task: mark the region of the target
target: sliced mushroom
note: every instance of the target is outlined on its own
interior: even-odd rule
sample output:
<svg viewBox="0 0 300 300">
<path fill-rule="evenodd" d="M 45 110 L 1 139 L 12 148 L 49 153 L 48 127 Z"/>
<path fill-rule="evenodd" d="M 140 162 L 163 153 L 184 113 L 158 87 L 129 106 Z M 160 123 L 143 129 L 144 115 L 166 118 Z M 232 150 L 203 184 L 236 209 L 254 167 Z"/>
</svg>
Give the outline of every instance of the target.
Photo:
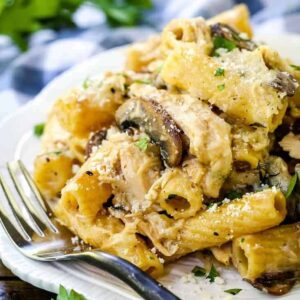
<svg viewBox="0 0 300 300">
<path fill-rule="evenodd" d="M 294 285 L 295 284 L 297 275 L 296 276 L 295 272 L 291 272 L 287 271 L 288 272 L 267 273 L 263 274 L 260 278 L 258 278 L 253 282 L 249 281 L 253 286 L 261 290 L 267 290 L 268 293 L 274 295 L 281 295 L 285 294 L 290 291 L 290 290 Z"/>
<path fill-rule="evenodd" d="M 95 148 L 96 147 L 100 146 L 103 140 L 106 138 L 107 132 L 106 130 L 101 130 L 94 133 L 93 134 L 90 138 L 86 146 L 86 152 L 85 150 L 86 158 L 89 158 L 90 156 L 93 152 Z"/>
<path fill-rule="evenodd" d="M 152 141 L 160 146 L 161 155 L 164 161 L 168 166 L 173 167 L 181 163 L 183 147 L 182 138 L 182 133 L 181 131 L 167 112 L 157 103 L 153 101 L 148 101 L 140 99 L 130 99 L 123 104 L 116 112 L 116 120 L 119 126 L 123 129 L 133 126 L 143 129 L 148 134 Z"/>
<path fill-rule="evenodd" d="M 288 171 L 288 167 L 285 161 L 280 157 L 274 156 L 270 156 L 266 162 L 265 165 L 265 170 L 267 174 L 268 183 L 269 185 L 279 187 L 282 192 L 286 193 L 292 177 L 291 176 Z"/>
<path fill-rule="evenodd" d="M 237 160 L 233 162 L 233 167 L 236 172 L 243 172 L 251 170 L 251 164 L 247 161 L 245 161 Z"/>
<path fill-rule="evenodd" d="M 286 72 L 278 72 L 276 77 L 270 84 L 272 87 L 281 92 L 286 93 L 287 96 L 290 97 L 294 96 L 294 95 L 296 91 L 299 86 L 298 82 L 295 80 L 293 76 Z"/>
<path fill-rule="evenodd" d="M 211 32 L 213 37 L 221 37 L 227 40 L 231 41 L 240 49 L 245 49 L 251 51 L 253 51 L 257 46 L 252 40 L 245 38 L 242 37 L 241 34 L 228 25 L 220 23 L 215 23 L 217 24 L 211 25 Z"/>
</svg>

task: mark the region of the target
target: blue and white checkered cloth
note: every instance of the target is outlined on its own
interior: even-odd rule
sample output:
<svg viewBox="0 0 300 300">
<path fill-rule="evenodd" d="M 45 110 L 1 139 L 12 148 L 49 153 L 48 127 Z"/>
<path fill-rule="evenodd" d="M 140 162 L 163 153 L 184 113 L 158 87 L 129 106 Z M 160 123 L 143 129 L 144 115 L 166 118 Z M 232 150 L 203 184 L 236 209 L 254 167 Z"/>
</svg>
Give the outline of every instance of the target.
<svg viewBox="0 0 300 300">
<path fill-rule="evenodd" d="M 34 97 L 46 84 L 59 74 L 74 65 L 103 50 L 144 39 L 155 32 L 162 29 L 166 23 L 173 18 L 202 16 L 208 18 L 240 3 L 246 3 L 250 10 L 255 33 L 266 33 L 275 34 L 285 32 L 300 33 L 300 0 L 249 0 L 245 1 L 231 0 L 154 0 L 155 8 L 145 16 L 145 25 L 134 28 L 125 28 L 111 29 L 105 25 L 104 16 L 90 6 L 84 6 L 75 14 L 75 21 L 80 28 L 69 30 L 65 30 L 58 33 L 50 30 L 45 30 L 37 33 L 31 38 L 29 51 L 21 55 L 6 37 L 0 37 L 0 120 Z"/>
</svg>

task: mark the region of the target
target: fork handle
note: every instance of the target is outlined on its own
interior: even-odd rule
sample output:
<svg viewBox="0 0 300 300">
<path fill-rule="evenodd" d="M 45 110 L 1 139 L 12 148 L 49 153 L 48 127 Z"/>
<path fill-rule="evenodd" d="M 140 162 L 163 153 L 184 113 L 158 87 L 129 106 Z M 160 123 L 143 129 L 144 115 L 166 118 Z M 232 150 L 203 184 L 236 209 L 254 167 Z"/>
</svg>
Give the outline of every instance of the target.
<svg viewBox="0 0 300 300">
<path fill-rule="evenodd" d="M 94 251 L 90 252 L 86 252 L 76 257 L 79 259 L 89 263 L 104 270 L 118 278 L 127 284 L 136 292 L 142 297 L 147 300 L 181 300 L 177 296 L 167 289 L 145 272 L 140 269 L 131 263 L 123 259 L 113 255 L 104 252 L 98 251 Z"/>
</svg>

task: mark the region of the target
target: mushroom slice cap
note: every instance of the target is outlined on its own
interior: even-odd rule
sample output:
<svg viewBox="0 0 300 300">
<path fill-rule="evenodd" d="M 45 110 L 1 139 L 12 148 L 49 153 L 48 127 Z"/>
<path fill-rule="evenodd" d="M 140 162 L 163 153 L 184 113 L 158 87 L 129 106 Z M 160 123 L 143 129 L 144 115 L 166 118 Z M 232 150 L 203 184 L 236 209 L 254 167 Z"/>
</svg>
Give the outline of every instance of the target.
<svg viewBox="0 0 300 300">
<path fill-rule="evenodd" d="M 245 49 L 251 51 L 258 47 L 257 46 L 253 41 L 247 38 L 245 38 L 238 32 L 230 26 L 226 24 L 218 23 L 217 23 L 210 26 L 211 30 L 211 33 L 213 37 L 221 37 L 227 40 L 231 41 L 240 49 Z"/>
<path fill-rule="evenodd" d="M 296 92 L 297 88 L 299 87 L 299 83 L 294 79 L 292 75 L 286 72 L 278 72 L 276 77 L 270 84 L 271 86 L 280 92 L 286 93 L 285 94 L 289 97 L 293 97 Z"/>
<path fill-rule="evenodd" d="M 107 130 L 101 130 L 93 133 L 87 143 L 85 151 L 86 157 L 87 158 L 89 158 L 94 151 L 94 148 L 96 148 L 100 146 L 102 142 L 106 137 L 107 133 Z"/>
<path fill-rule="evenodd" d="M 160 150 L 163 160 L 167 166 L 172 167 L 176 166 L 181 162 L 183 149 L 182 136 L 182 132 L 170 116 L 159 104 L 152 100 L 130 99 L 125 102 L 122 106 L 120 106 L 116 113 L 116 123 L 123 129 L 130 127 L 137 127 L 144 130 L 148 134 L 152 141 L 160 146 Z"/>
</svg>

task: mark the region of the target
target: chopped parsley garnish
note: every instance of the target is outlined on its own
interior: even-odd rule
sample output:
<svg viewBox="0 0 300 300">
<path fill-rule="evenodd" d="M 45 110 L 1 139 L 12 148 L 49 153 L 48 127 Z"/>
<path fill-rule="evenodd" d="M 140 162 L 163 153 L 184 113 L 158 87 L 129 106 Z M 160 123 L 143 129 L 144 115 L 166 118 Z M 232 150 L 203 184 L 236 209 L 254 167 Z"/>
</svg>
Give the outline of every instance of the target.
<svg viewBox="0 0 300 300">
<path fill-rule="evenodd" d="M 153 83 L 149 80 L 143 79 L 138 79 L 133 81 L 134 83 L 145 84 L 149 84 Z"/>
<path fill-rule="evenodd" d="M 150 142 L 150 138 L 147 136 L 142 136 L 144 137 L 140 137 L 138 141 L 135 144 L 140 150 L 145 151 L 147 150 L 149 142 Z"/>
<path fill-rule="evenodd" d="M 300 71 L 300 66 L 299 65 L 295 65 L 291 64 L 293 65 L 289 65 L 297 71 Z"/>
<path fill-rule="evenodd" d="M 219 91 L 223 91 L 225 88 L 225 84 L 220 84 L 222 85 L 218 85 L 217 87 Z"/>
<path fill-rule="evenodd" d="M 59 294 L 57 296 L 56 300 L 85 300 L 86 298 L 82 295 L 78 293 L 72 289 L 68 295 L 68 293 L 66 289 L 61 285 L 60 284 L 59 290 Z"/>
<path fill-rule="evenodd" d="M 209 272 L 209 273 L 206 278 L 209 278 L 211 283 L 215 281 L 215 278 L 219 276 L 220 275 L 218 271 L 216 269 L 214 265 L 212 264 L 211 268 Z"/>
<path fill-rule="evenodd" d="M 219 36 L 217 36 L 213 38 L 213 44 L 214 46 L 212 56 L 216 56 L 216 57 L 220 56 L 219 52 L 218 50 L 222 48 L 223 49 L 225 49 L 228 53 L 237 47 L 235 43 L 234 42 Z"/>
<path fill-rule="evenodd" d="M 54 155 L 59 155 L 64 151 L 57 150 L 55 151 L 53 151 L 45 153 L 45 154 L 49 155 L 56 154 Z"/>
<path fill-rule="evenodd" d="M 246 240 L 244 238 L 241 238 L 241 243 L 242 243 Z"/>
<path fill-rule="evenodd" d="M 191 272 L 195 275 L 194 276 L 198 277 L 202 277 L 206 275 L 206 271 L 203 267 L 197 266 L 195 266 L 192 270 Z"/>
<path fill-rule="evenodd" d="M 294 174 L 290 182 L 286 193 L 285 192 L 285 197 L 288 198 L 292 193 L 296 185 L 298 177 L 297 174 L 298 173 Z"/>
<path fill-rule="evenodd" d="M 39 123 L 41 124 L 36 124 L 34 127 L 34 134 L 38 137 L 42 136 L 44 132 L 45 123 Z"/>
<path fill-rule="evenodd" d="M 224 76 L 225 70 L 222 68 L 217 68 L 214 74 L 214 76 Z"/>
<path fill-rule="evenodd" d="M 237 295 L 242 289 L 241 289 L 235 288 L 237 289 L 230 289 L 223 291 L 225 292 L 233 295 Z"/>
<path fill-rule="evenodd" d="M 82 85 L 83 89 L 87 89 L 89 86 L 90 82 L 89 78 L 86 78 L 83 83 Z"/>
<path fill-rule="evenodd" d="M 243 197 L 242 196 L 242 193 L 238 191 L 233 190 L 231 191 L 226 194 L 226 198 L 231 199 L 229 200 L 233 200 L 239 198 Z"/>
<path fill-rule="evenodd" d="M 160 73 L 164 65 L 164 63 L 161 64 L 161 65 L 157 67 L 157 68 L 154 72 L 156 73 Z"/>
</svg>

